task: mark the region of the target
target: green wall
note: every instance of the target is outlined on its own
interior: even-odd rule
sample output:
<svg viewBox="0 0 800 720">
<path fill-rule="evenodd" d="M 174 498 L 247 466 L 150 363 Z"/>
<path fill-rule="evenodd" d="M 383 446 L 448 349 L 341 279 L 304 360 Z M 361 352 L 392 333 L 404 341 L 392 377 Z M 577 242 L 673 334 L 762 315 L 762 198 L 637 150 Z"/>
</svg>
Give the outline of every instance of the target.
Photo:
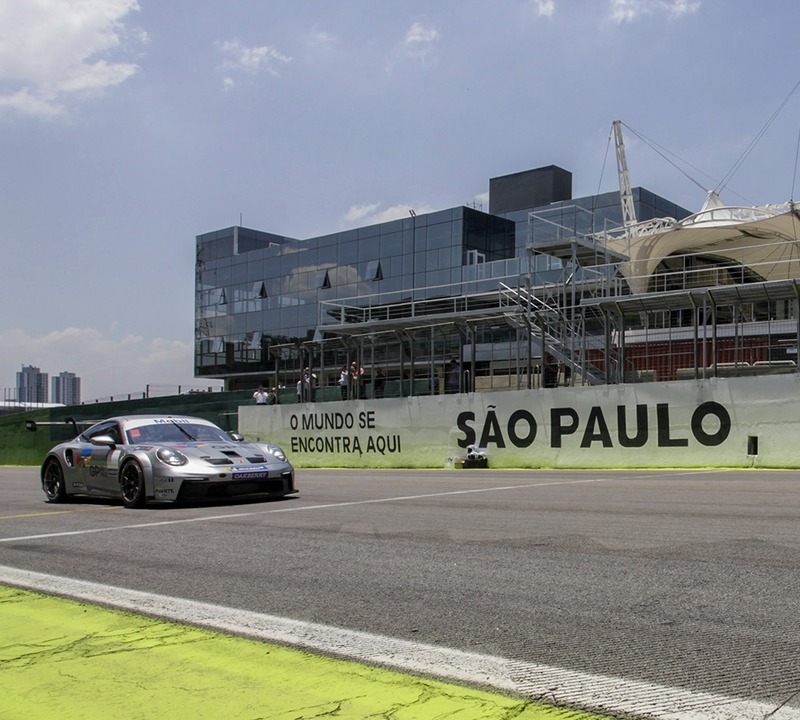
<svg viewBox="0 0 800 720">
<path fill-rule="evenodd" d="M 76 435 L 71 425 L 41 427 L 35 432 L 28 431 L 24 424 L 28 419 L 40 422 L 61 422 L 66 418 L 73 417 L 78 421 L 89 420 L 97 421 L 114 416 L 132 414 L 161 413 L 202 417 L 215 423 L 227 430 L 238 430 L 238 406 L 252 402 L 252 391 L 239 391 L 170 396 L 117 402 L 97 403 L 14 413 L 0 416 L 0 465 L 39 465 L 47 451 L 55 444 L 72 438 Z"/>
</svg>

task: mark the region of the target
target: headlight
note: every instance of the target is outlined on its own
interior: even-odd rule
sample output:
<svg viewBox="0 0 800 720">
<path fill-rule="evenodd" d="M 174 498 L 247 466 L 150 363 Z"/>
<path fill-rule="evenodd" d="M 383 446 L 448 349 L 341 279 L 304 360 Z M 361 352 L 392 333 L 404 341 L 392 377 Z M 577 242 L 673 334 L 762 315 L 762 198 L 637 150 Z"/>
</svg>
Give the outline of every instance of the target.
<svg viewBox="0 0 800 720">
<path fill-rule="evenodd" d="M 277 458 L 282 461 L 286 461 L 286 456 L 284 452 L 280 447 L 276 445 L 268 444 L 266 447 L 269 453 Z"/>
<path fill-rule="evenodd" d="M 176 450 L 169 448 L 159 448 L 156 452 L 156 457 L 162 462 L 171 466 L 178 466 L 185 465 L 188 461 L 187 457 Z"/>
</svg>

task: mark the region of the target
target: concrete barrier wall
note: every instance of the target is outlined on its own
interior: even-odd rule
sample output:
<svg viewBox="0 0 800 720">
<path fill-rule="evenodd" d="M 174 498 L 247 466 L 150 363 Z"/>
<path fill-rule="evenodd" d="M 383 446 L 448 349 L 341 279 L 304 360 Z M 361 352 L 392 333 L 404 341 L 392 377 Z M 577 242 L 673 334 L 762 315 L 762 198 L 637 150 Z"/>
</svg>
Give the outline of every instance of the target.
<svg viewBox="0 0 800 720">
<path fill-rule="evenodd" d="M 249 439 L 269 440 L 281 445 L 298 467 L 444 467 L 465 455 L 468 444 L 485 448 L 491 468 L 698 467 L 741 467 L 800 468 L 800 377 L 793 375 L 533 390 L 277 406 L 244 406 L 239 409 L 239 430 Z"/>
</svg>

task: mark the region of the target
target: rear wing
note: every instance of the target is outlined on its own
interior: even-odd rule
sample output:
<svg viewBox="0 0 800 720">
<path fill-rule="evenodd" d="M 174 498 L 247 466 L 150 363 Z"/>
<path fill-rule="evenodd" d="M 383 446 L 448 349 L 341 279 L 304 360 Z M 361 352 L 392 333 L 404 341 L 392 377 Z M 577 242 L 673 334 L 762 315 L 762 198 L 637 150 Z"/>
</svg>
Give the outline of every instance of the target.
<svg viewBox="0 0 800 720">
<path fill-rule="evenodd" d="M 61 421 L 47 421 L 43 422 L 31 420 L 25 420 L 26 429 L 32 432 L 36 432 L 39 426 L 60 426 L 68 425 L 72 427 L 76 435 L 80 433 L 79 428 L 84 428 L 96 424 L 97 420 L 89 420 L 79 421 L 72 417 L 68 417 Z"/>
</svg>

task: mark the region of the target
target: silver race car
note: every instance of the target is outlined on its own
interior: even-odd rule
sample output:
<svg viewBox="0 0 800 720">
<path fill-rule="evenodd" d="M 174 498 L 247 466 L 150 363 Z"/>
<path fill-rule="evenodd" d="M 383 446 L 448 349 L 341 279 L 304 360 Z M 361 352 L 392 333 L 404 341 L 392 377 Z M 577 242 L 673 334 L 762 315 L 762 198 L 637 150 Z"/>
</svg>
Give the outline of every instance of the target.
<svg viewBox="0 0 800 720">
<path fill-rule="evenodd" d="M 41 467 L 41 484 L 48 502 L 62 502 L 72 495 L 121 498 L 127 508 L 143 507 L 148 501 L 165 502 L 208 500 L 256 496 L 281 497 L 297 493 L 294 483 L 294 469 L 279 446 L 266 443 L 245 443 L 240 435 L 227 433 L 212 423 L 196 417 L 157 415 L 132 415 L 112 418 L 93 424 L 71 441 L 57 445 L 49 451 Z M 37 423 L 28 421 L 28 428 L 35 431 Z"/>
</svg>

